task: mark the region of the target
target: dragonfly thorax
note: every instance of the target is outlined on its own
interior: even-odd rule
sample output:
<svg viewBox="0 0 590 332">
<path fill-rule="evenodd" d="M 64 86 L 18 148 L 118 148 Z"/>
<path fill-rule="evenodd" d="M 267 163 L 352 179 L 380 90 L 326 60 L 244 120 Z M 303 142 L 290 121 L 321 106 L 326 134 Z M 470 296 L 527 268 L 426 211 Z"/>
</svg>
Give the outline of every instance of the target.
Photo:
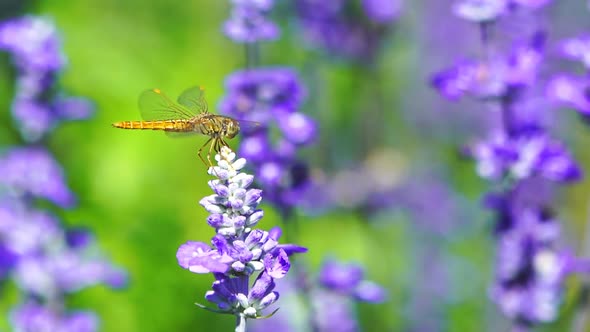
<svg viewBox="0 0 590 332">
<path fill-rule="evenodd" d="M 202 133 L 209 136 L 214 137 L 226 138 L 230 139 L 234 137 L 238 134 L 240 129 L 239 124 L 237 121 L 228 117 L 210 114 L 205 115 L 195 120 L 197 129 Z"/>
</svg>

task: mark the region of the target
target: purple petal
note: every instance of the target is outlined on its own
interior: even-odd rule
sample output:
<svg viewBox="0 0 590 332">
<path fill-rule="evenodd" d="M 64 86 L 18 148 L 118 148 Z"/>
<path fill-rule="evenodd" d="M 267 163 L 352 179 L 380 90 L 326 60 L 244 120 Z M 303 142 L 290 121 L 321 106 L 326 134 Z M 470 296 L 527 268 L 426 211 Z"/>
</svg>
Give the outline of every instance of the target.
<svg viewBox="0 0 590 332">
<path fill-rule="evenodd" d="M 273 278 L 278 279 L 284 277 L 290 268 L 290 264 L 287 253 L 283 249 L 278 249 L 269 254 L 265 255 L 264 259 L 265 271 Z"/>
<path fill-rule="evenodd" d="M 182 268 L 189 269 L 189 263 L 193 258 L 208 252 L 212 250 L 209 245 L 203 242 L 187 241 L 186 243 L 181 245 L 177 251 L 177 255 L 176 255 L 178 263 Z"/>
<path fill-rule="evenodd" d="M 386 292 L 384 288 L 373 282 L 367 281 L 363 281 L 356 287 L 355 291 L 355 296 L 358 300 L 373 303 L 380 303 L 384 301 L 386 297 Z"/>
</svg>

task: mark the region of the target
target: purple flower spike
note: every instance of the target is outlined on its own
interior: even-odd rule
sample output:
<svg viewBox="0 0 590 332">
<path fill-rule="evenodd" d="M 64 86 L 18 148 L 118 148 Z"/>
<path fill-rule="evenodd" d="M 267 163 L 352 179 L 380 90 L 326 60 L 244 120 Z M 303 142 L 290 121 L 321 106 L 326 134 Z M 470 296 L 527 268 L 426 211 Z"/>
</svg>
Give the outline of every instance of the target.
<svg viewBox="0 0 590 332">
<path fill-rule="evenodd" d="M 550 139 L 546 134 L 542 133 L 523 134 L 517 137 L 510 138 L 498 133 L 489 140 L 475 145 L 471 152 L 478 163 L 477 169 L 480 176 L 490 179 L 499 179 L 506 175 L 510 175 L 516 179 L 522 179 L 537 175 L 559 182 L 575 181 L 581 179 L 581 171 L 579 167 L 562 144 Z"/>
<path fill-rule="evenodd" d="M 321 49 L 331 55 L 365 64 L 374 62 L 389 30 L 397 21 L 401 8 L 401 0 L 362 0 L 360 9 L 363 15 L 359 15 L 356 5 L 348 1 L 341 0 L 333 1 L 297 0 L 295 3 L 301 28 L 303 32 L 303 36 L 310 46 Z"/>
<path fill-rule="evenodd" d="M 297 74 L 292 69 L 279 67 L 274 68 L 270 67 L 244 70 L 235 72 L 228 77 L 226 81 L 226 86 L 228 94 L 221 103 L 220 108 L 222 113 L 241 119 L 259 122 L 266 126 L 276 115 L 275 113 L 286 111 L 294 112 L 299 106 L 305 94 L 303 87 Z"/>
<path fill-rule="evenodd" d="M 6 21 L 0 25 L 0 48 L 11 51 L 15 56 L 15 60 L 18 66 L 25 70 L 55 71 L 63 67 L 65 63 L 65 58 L 61 51 L 60 41 L 57 37 L 57 32 L 52 22 L 48 19 L 31 16 L 28 16 L 14 20 Z"/>
<path fill-rule="evenodd" d="M 211 241 L 213 248 L 206 243 L 189 241 L 179 247 L 177 254 L 178 265 L 195 273 L 213 273 L 216 278 L 212 291 L 207 292 L 205 298 L 209 301 L 217 305 L 218 310 L 241 317 L 258 318 L 264 316 L 261 311 L 276 301 L 280 295 L 274 291 L 274 279 L 284 278 L 290 267 L 288 252 L 280 247 L 278 241 L 281 234 L 280 228 L 274 228 L 269 232 L 253 228 L 261 219 L 263 215 L 262 211 L 257 209 L 262 199 L 262 190 L 250 187 L 254 180 L 252 176 L 241 171 L 246 165 L 246 159 L 237 157 L 228 147 L 223 147 L 215 157 L 217 164 L 209 169 L 209 174 L 217 177 L 209 182 L 209 186 L 215 193 L 202 199 L 200 204 L 211 213 L 206 222 L 217 231 Z M 285 245 L 291 253 L 306 252 L 306 248 L 293 245 Z M 254 282 L 252 290 L 248 288 L 250 276 L 258 274 L 258 279 Z"/>
<path fill-rule="evenodd" d="M 320 285 L 329 290 L 341 295 L 347 295 L 357 300 L 372 303 L 378 303 L 384 301 L 386 297 L 386 293 L 384 289 L 375 283 L 364 279 L 364 272 L 361 266 L 353 264 L 342 264 L 334 260 L 326 260 L 320 272 L 319 279 Z"/>
<path fill-rule="evenodd" d="M 231 17 L 226 21 L 223 29 L 227 37 L 238 43 L 253 43 L 261 41 L 271 41 L 279 38 L 279 29 L 274 23 L 267 18 L 267 14 L 273 5 L 273 1 L 249 1 L 239 0 L 232 2 L 234 6 L 232 10 Z"/>
<path fill-rule="evenodd" d="M 526 44 L 516 44 L 509 53 L 503 57 L 497 56 L 486 61 L 472 60 L 464 60 L 457 62 L 454 66 L 434 74 L 430 81 L 432 85 L 440 94 L 449 99 L 456 100 L 466 95 L 481 99 L 499 98 L 505 96 L 514 89 L 530 86 L 536 82 L 538 69 L 542 59 L 542 53 L 545 43 L 545 35 L 537 31 Z"/>
<path fill-rule="evenodd" d="M 386 297 L 386 292 L 384 288 L 380 286 L 376 283 L 369 281 L 363 280 L 357 287 L 355 291 L 355 298 L 361 301 L 371 303 L 380 303 L 385 301 Z"/>
<path fill-rule="evenodd" d="M 354 290 L 360 283 L 363 280 L 364 274 L 363 270 L 360 266 L 352 264 L 341 264 L 334 260 L 327 260 L 324 264 L 321 270 L 319 280 L 322 285 L 327 288 L 339 292 L 352 294 Z"/>
<path fill-rule="evenodd" d="M 458 99 L 469 93 L 479 96 L 485 97 L 492 96 L 496 96 L 502 93 L 503 89 L 496 71 L 489 66 L 472 60 L 464 60 L 459 62 L 452 67 L 442 71 L 434 75 L 431 80 L 431 84 L 444 96 L 452 100 Z"/>
<path fill-rule="evenodd" d="M 268 199 L 287 214 L 297 201 L 302 199 L 309 177 L 304 167 L 299 167 L 300 163 L 296 159 L 297 149 L 310 144 L 317 138 L 317 123 L 302 113 L 298 112 L 306 93 L 298 76 L 291 68 L 270 68 L 259 68 L 240 71 L 231 74 L 226 81 L 227 93 L 220 106 L 221 113 L 240 119 L 257 122 L 261 125 L 249 131 L 247 126 L 244 132 L 245 137 L 239 152 L 252 163 L 257 171 L 257 178 Z M 274 132 L 280 133 L 280 137 L 272 144 L 270 135 Z"/>
<path fill-rule="evenodd" d="M 75 198 L 73 194 L 66 185 L 62 169 L 52 157 L 45 150 L 33 148 L 26 148 L 10 150 L 6 155 L 0 157 L 0 188 L 3 188 L 13 195 L 19 197 L 31 195 L 37 197 L 46 199 L 62 207 L 72 207 L 75 202 Z"/>
<path fill-rule="evenodd" d="M 28 141 L 38 141 L 56 126 L 61 120 L 77 120 L 86 118 L 92 113 L 93 107 L 89 102 L 82 98 L 73 98 L 54 93 L 52 89 L 56 83 L 59 72 L 66 64 L 66 60 L 61 51 L 61 44 L 55 27 L 51 21 L 45 18 L 27 16 L 0 23 L 0 49 L 9 52 L 18 70 L 17 87 L 17 94 L 12 105 L 12 113 L 18 125 L 24 139 Z"/>
<path fill-rule="evenodd" d="M 61 313 L 35 303 L 26 303 L 12 311 L 10 317 L 11 323 L 15 331 L 48 331 L 71 332 L 94 332 L 98 330 L 98 319 L 94 313 L 79 311 L 66 314 Z"/>
<path fill-rule="evenodd" d="M 285 112 L 277 117 L 277 123 L 282 132 L 287 140 L 293 143 L 298 144 L 306 145 L 312 142 L 316 137 L 317 127 L 315 122 L 309 117 L 300 113 L 287 113 Z"/>
</svg>

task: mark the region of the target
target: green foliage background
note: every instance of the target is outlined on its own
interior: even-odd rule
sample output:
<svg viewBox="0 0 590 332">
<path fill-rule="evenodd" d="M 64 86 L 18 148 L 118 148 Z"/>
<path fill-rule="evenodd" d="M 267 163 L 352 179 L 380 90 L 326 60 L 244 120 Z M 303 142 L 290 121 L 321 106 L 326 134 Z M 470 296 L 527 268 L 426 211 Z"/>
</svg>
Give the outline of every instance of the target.
<svg viewBox="0 0 590 332">
<path fill-rule="evenodd" d="M 114 262 L 128 269 L 131 281 L 127 289 L 116 292 L 102 286 L 88 289 L 74 295 L 68 302 L 72 308 L 96 310 L 101 318 L 103 331 L 232 331 L 233 317 L 212 314 L 196 308 L 192 302 L 201 301 L 212 280 L 211 276 L 195 275 L 178 267 L 175 256 L 178 246 L 188 240 L 207 241 L 213 234 L 205 222 L 206 213 L 198 204 L 199 199 L 210 193 L 207 183 L 208 177 L 196 154 L 201 138 L 171 140 L 158 133 L 115 130 L 110 125 L 113 121 L 140 119 L 135 100 L 145 88 L 157 87 L 174 96 L 187 87 L 197 84 L 205 86 L 210 105 L 216 105 L 222 96 L 224 77 L 244 65 L 244 49 L 223 37 L 220 26 L 228 15 L 228 1 L 102 0 L 74 1 L 40 1 L 30 8 L 31 13 L 52 16 L 63 35 L 63 44 L 70 63 L 61 80 L 64 89 L 74 95 L 86 96 L 96 102 L 96 115 L 88 121 L 63 124 L 50 138 L 50 147 L 67 172 L 68 182 L 80 198 L 80 206 L 71 211 L 57 211 L 67 225 L 84 225 L 94 230 L 101 246 Z M 451 240 L 423 238 L 410 227 L 411 222 L 402 215 L 385 216 L 386 221 L 368 228 L 360 214 L 343 211 L 317 217 L 299 216 L 302 226 L 295 240 L 311 249 L 304 259 L 315 269 L 327 253 L 346 260 L 360 261 L 366 266 L 369 278 L 387 286 L 391 298 L 385 305 L 360 305 L 361 324 L 369 331 L 399 331 L 404 330 L 412 280 L 421 268 L 412 264 L 422 241 L 436 241 L 465 267 L 465 273 L 460 272 L 456 291 L 468 293 L 445 306 L 441 315 L 448 318 L 440 331 L 479 331 L 498 314 L 487 299 L 486 286 L 491 278 L 492 245 L 486 217 L 480 213 L 467 232 Z M 321 121 L 322 147 L 328 147 L 345 162 L 355 161 L 363 148 L 353 136 L 343 134 L 345 129 L 355 124 L 361 104 L 357 97 L 362 89 L 362 70 L 342 63 L 332 64 L 302 49 L 289 16 L 280 16 L 279 21 L 283 28 L 282 40 L 262 46 L 262 64 L 294 66 L 300 70 L 308 86 L 318 85 L 318 75 L 329 90 L 312 89 L 304 110 Z M 405 124 L 406 119 L 399 112 L 405 84 L 418 64 L 417 48 L 410 32 L 402 29 L 388 45 L 378 71 L 386 90 L 387 122 L 392 127 L 382 142 L 400 149 L 410 158 L 426 154 L 446 165 L 449 182 L 475 206 L 486 185 L 474 176 L 473 164 L 458 159 L 454 151 L 461 137 L 439 139 Z M 578 221 L 568 224 L 568 235 L 579 233 L 584 229 L 588 184 L 584 182 L 566 193 L 568 199 L 563 218 Z M 10 104 L 14 74 L 4 54 L 0 71 L 0 108 L 7 110 Z M 8 111 L 1 112 L 0 143 L 20 144 Z M 560 331 L 568 325 L 577 286 L 575 280 L 561 320 L 545 330 Z M 9 285 L 0 301 L 0 312 L 5 312 L 17 301 L 15 289 Z M 266 229 L 279 223 L 278 215 L 265 205 L 266 215 L 260 226 Z M 588 138 L 581 125 L 574 125 L 573 144 Z M 316 148 L 305 153 L 311 163 L 321 159 L 322 149 Z M 330 103 L 331 112 L 321 113 L 314 108 L 324 102 Z M 0 330 L 9 330 L 5 314 L 0 319 Z M 475 289 L 461 289 L 461 280 L 469 280 Z M 587 163 L 589 153 L 577 148 L 579 157 Z M 573 235 L 571 239 L 576 247 L 580 237 Z M 407 25 L 417 24 L 409 17 Z"/>
</svg>

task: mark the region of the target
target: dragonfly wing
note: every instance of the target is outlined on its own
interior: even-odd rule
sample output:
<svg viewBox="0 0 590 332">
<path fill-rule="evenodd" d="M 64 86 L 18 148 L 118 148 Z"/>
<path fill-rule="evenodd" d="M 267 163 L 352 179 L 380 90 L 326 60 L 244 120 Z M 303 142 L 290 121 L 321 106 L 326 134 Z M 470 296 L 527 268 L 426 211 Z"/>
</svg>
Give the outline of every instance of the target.
<svg viewBox="0 0 590 332">
<path fill-rule="evenodd" d="M 262 129 L 263 127 L 261 123 L 259 122 L 252 121 L 246 120 L 237 120 L 240 126 L 240 131 L 247 134 L 255 132 Z"/>
<path fill-rule="evenodd" d="M 201 86 L 196 86 L 188 89 L 183 92 L 178 98 L 178 103 L 184 106 L 190 110 L 195 113 L 207 113 L 208 109 L 208 105 L 204 97 L 204 90 Z"/>
<path fill-rule="evenodd" d="M 177 138 L 188 137 L 195 136 L 193 135 L 199 134 L 199 132 L 193 131 L 182 132 L 170 131 L 165 131 L 165 134 L 169 137 Z"/>
<path fill-rule="evenodd" d="M 140 96 L 138 103 L 141 115 L 144 120 L 159 120 L 182 119 L 189 119 L 195 116 L 189 109 L 178 104 L 173 101 L 158 89 L 145 90 Z"/>
</svg>

